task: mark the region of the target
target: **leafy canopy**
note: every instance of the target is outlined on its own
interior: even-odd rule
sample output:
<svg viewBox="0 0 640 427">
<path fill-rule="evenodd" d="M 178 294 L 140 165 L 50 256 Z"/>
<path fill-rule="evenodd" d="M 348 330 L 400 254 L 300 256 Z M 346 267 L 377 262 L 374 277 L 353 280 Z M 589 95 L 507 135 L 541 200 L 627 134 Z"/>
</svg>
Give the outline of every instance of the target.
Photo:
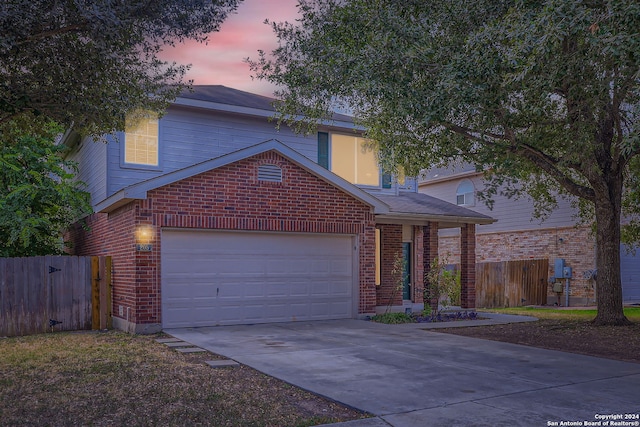
<svg viewBox="0 0 640 427">
<path fill-rule="evenodd" d="M 28 117 L 23 124 L 11 122 L 3 127 L 5 136 L 11 136 L 11 143 L 0 145 L 0 257 L 36 256 L 63 253 L 64 243 L 61 236 L 66 228 L 85 214 L 91 211 L 88 193 L 82 192 L 81 183 L 74 181 L 75 163 L 62 160 L 63 146 L 55 144 L 57 135 L 64 129 L 42 117 Z"/>
<path fill-rule="evenodd" d="M 159 60 L 158 54 L 163 46 L 188 39 L 205 41 L 208 33 L 218 30 L 220 24 L 237 6 L 240 0 L 156 0 L 152 1 L 130 0 L 14 0 L 0 4 L 0 106 L 0 124 L 26 113 L 42 114 L 66 126 L 73 124 L 81 134 L 101 134 L 124 128 L 124 113 L 138 108 L 160 112 L 184 87 L 183 77 L 186 70 L 185 66 Z"/>
<path fill-rule="evenodd" d="M 328 118 L 332 109 L 349 107 L 379 145 L 387 169 L 400 165 L 415 175 L 420 169 L 463 161 L 490 172 L 494 180 L 487 190 L 488 197 L 500 187 L 514 195 L 525 191 L 536 198 L 541 211 L 554 206 L 554 192 L 567 193 L 592 203 L 608 174 L 633 179 L 636 169 L 628 166 L 640 149 L 639 121 L 640 5 L 636 0 L 593 0 L 582 2 L 563 0 L 532 1 L 458 0 L 434 1 L 356 0 L 302 0 L 300 23 L 272 24 L 280 40 L 280 47 L 269 55 L 262 51 L 260 59 L 251 63 L 256 75 L 285 87 L 278 95 L 283 100 L 279 108 L 285 120 L 304 113 L 312 125 L 318 117 Z"/>
<path fill-rule="evenodd" d="M 348 106 L 373 140 L 378 142 L 384 168 L 392 170 L 397 164 L 413 175 L 426 168 L 460 162 L 475 164 L 487 177 L 486 199 L 500 190 L 510 196 L 526 193 L 533 197 L 540 213 L 554 208 L 557 194 L 571 196 L 595 222 L 598 313 L 595 324 L 628 324 L 623 312 L 620 270 L 620 238 L 639 241 L 640 231 L 638 197 L 640 138 L 640 3 L 636 0 L 406 0 L 300 0 L 301 19 L 296 23 L 272 24 L 281 44 L 270 56 L 262 51 L 259 60 L 250 63 L 257 77 L 264 78 L 284 88 L 279 94 L 281 119 L 293 122 L 301 113 L 308 118 L 299 128 L 317 123 L 318 118 L 328 119 L 333 108 Z M 621 232 L 622 213 L 630 215 L 631 224 Z"/>
<path fill-rule="evenodd" d="M 162 61 L 157 57 L 163 46 L 190 39 L 203 42 L 237 6 L 241 0 L 91 0 L 14 0 L 0 3 L 0 256 L 27 256 L 60 253 L 63 249 L 62 233 L 70 224 L 91 211 L 88 196 L 73 179 L 77 166 L 63 159 L 63 146 L 56 144 L 56 135 L 71 127 L 81 135 L 100 135 L 123 129 L 126 113 L 149 110 L 160 112 L 188 85 L 183 79 L 187 66 Z"/>
</svg>

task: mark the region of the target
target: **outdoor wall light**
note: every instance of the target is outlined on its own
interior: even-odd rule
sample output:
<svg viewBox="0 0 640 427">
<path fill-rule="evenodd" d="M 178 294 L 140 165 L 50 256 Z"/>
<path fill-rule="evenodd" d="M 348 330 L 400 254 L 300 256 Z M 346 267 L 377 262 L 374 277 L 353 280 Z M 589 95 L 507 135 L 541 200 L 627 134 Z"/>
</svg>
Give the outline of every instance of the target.
<svg viewBox="0 0 640 427">
<path fill-rule="evenodd" d="M 141 225 L 136 228 L 135 234 L 136 240 L 136 250 L 141 251 L 151 251 L 155 233 L 153 226 L 149 225 Z"/>
</svg>

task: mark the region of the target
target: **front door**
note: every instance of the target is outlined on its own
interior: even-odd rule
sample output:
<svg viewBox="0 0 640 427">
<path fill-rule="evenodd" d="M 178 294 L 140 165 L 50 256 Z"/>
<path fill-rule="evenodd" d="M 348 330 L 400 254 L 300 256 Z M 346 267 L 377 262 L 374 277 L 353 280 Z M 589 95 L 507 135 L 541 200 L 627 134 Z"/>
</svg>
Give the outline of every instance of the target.
<svg viewBox="0 0 640 427">
<path fill-rule="evenodd" d="M 404 242 L 402 247 L 403 265 L 403 300 L 411 300 L 411 242 Z"/>
</svg>

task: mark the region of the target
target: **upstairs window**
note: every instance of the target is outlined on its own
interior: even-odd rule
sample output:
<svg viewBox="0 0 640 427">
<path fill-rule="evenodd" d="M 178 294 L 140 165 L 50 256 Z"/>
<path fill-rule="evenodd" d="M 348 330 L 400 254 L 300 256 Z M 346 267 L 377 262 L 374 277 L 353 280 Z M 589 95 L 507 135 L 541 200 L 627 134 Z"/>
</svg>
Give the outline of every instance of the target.
<svg viewBox="0 0 640 427">
<path fill-rule="evenodd" d="M 138 112 L 127 117 L 125 123 L 125 134 L 124 163 L 131 164 L 149 166 L 159 166 L 158 118 L 156 113 L 150 112 Z"/>
<path fill-rule="evenodd" d="M 380 186 L 381 174 L 377 159 L 375 150 L 370 148 L 367 141 L 363 138 L 351 135 L 335 134 L 331 134 L 329 139 L 329 134 L 321 132 L 318 135 L 318 164 L 329 169 L 333 172 L 351 183 L 360 185 L 373 186 Z"/>
<path fill-rule="evenodd" d="M 460 206 L 475 206 L 475 189 L 473 183 L 469 180 L 465 178 L 458 186 L 456 194 L 456 204 Z"/>
<path fill-rule="evenodd" d="M 332 171 L 352 183 L 361 185 L 376 186 L 380 186 L 380 168 L 377 160 L 375 151 L 370 148 L 366 140 L 362 138 L 352 136 L 332 134 L 331 155 Z"/>
</svg>

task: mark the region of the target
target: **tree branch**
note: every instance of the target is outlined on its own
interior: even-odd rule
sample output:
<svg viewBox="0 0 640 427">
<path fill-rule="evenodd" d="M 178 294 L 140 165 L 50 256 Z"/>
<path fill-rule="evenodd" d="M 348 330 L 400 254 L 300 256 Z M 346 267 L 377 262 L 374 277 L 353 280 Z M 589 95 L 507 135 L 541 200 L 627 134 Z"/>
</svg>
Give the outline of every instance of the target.
<svg viewBox="0 0 640 427">
<path fill-rule="evenodd" d="M 508 150 L 526 159 L 546 172 L 570 193 L 580 198 L 593 201 L 595 197 L 594 191 L 590 188 L 577 183 L 561 171 L 557 166 L 560 161 L 526 144 L 516 142 L 511 144 Z M 454 132 L 470 140 L 479 142 L 487 146 L 496 146 L 498 144 L 474 135 L 475 132 L 472 129 L 450 123 L 441 123 L 445 128 Z M 489 133 L 484 133 L 486 135 L 498 140 L 509 141 L 507 136 Z M 579 170 L 580 165 L 576 163 L 568 164 L 569 168 Z"/>
<path fill-rule="evenodd" d="M 525 144 L 520 144 L 512 148 L 512 152 L 525 158 L 540 168 L 555 180 L 570 193 L 578 197 L 591 201 L 595 201 L 595 194 L 591 188 L 578 184 L 559 169 L 557 167 L 557 162 L 552 158 Z"/>
<path fill-rule="evenodd" d="M 24 113 L 29 111 L 33 111 L 33 109 L 25 109 L 10 114 L 4 117 L 0 117 L 0 125 L 10 121 Z"/>
<path fill-rule="evenodd" d="M 452 131 L 468 139 L 484 143 L 488 143 L 488 141 L 478 136 L 474 135 L 474 133 L 479 133 L 472 129 L 450 123 L 444 122 L 440 124 L 447 129 Z M 499 140 L 503 140 L 508 141 L 509 139 L 503 135 L 491 133 L 492 132 L 482 132 L 482 134 L 494 139 Z"/>
<path fill-rule="evenodd" d="M 38 33 L 31 36 L 21 41 L 16 42 L 16 46 L 22 45 L 54 36 L 74 32 L 79 32 L 86 29 L 86 22 L 81 24 L 77 24 L 55 29 Z"/>
</svg>

